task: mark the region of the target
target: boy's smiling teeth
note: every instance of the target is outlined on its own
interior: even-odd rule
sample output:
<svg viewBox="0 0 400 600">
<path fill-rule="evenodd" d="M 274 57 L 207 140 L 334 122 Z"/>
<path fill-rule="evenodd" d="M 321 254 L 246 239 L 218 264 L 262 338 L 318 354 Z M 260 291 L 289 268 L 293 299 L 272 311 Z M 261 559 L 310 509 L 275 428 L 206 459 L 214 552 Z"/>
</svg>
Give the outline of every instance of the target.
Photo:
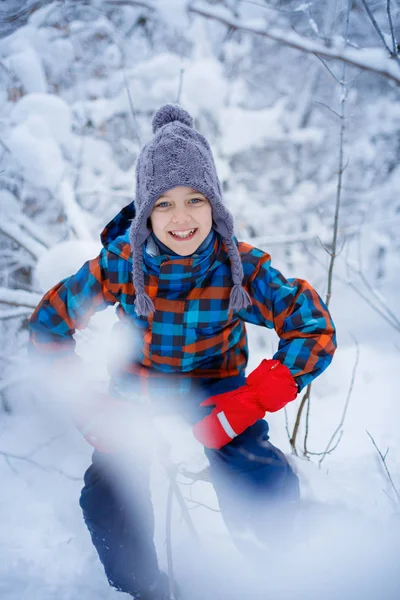
<svg viewBox="0 0 400 600">
<path fill-rule="evenodd" d="M 192 236 L 197 229 L 198 228 L 195 228 L 193 229 L 181 231 L 170 231 L 169 233 L 175 237 L 184 238 L 186 238 Z"/>
</svg>

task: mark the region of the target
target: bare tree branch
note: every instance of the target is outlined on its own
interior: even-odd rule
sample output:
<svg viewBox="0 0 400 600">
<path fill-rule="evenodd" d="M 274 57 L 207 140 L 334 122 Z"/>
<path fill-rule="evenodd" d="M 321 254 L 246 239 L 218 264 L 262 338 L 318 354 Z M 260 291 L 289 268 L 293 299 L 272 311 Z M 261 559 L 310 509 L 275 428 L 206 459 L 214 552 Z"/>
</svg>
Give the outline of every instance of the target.
<svg viewBox="0 0 400 600">
<path fill-rule="evenodd" d="M 391 0 L 387 0 L 387 10 L 389 25 L 392 41 L 392 46 L 393 50 L 392 51 L 393 55 L 394 55 L 398 56 L 397 45 L 397 44 L 394 31 L 394 26 L 392 18 L 391 9 Z"/>
<path fill-rule="evenodd" d="M 23 461 L 28 463 L 44 471 L 57 473 L 65 477 L 70 480 L 75 481 L 81 481 L 81 477 L 76 477 L 71 475 L 56 467 L 43 465 L 32 459 L 27 456 L 18 455 L 0 450 L 0 454 L 5 458 L 7 462 L 11 459 Z"/>
<path fill-rule="evenodd" d="M 315 100 L 314 104 L 320 105 L 326 108 L 327 109 L 337 117 L 338 117 L 340 120 L 341 116 L 338 112 L 333 109 L 328 105 L 322 102 L 316 101 Z"/>
<path fill-rule="evenodd" d="M 386 463 L 386 458 L 389 448 L 386 452 L 384 456 L 377 446 L 374 439 L 371 434 L 367 431 L 366 431 L 372 442 L 378 453 L 380 457 L 385 470 L 389 481 L 395 495 L 399 503 L 400 503 L 400 495 L 398 491 L 395 486 L 389 470 Z"/>
<path fill-rule="evenodd" d="M 400 62 L 399 58 L 396 51 L 392 52 L 392 51 L 387 44 L 384 35 L 371 10 L 367 1 L 368 0 L 361 0 L 362 3 L 375 29 L 383 44 L 385 48 L 388 52 L 390 56 Z M 388 13 L 390 16 L 390 1 L 389 6 Z M 393 28 L 392 31 L 393 34 Z"/>
<path fill-rule="evenodd" d="M 327 445 L 322 457 L 319 462 L 319 466 L 321 466 L 322 462 L 327 454 L 329 453 L 331 444 L 332 444 L 336 436 L 342 428 L 345 420 L 349 404 L 353 389 L 360 356 L 360 351 L 358 341 L 352 336 L 354 341 L 356 345 L 356 355 L 355 362 L 353 368 L 351 380 L 341 419 L 339 424 L 333 433 Z M 336 448 L 342 436 L 343 431 L 340 432 L 339 440 L 335 446 Z"/>
<path fill-rule="evenodd" d="M 2 218 L 0 221 L 0 231 L 27 251 L 31 256 L 37 260 L 44 252 L 46 248 L 43 244 L 35 240 L 25 232 L 22 229 L 18 224 Z"/>
<path fill-rule="evenodd" d="M 203 507 L 213 512 L 220 513 L 220 510 L 218 509 L 213 508 L 196 500 L 183 496 L 186 501 L 189 502 L 194 503 L 196 506 L 193 508 Z"/>
</svg>

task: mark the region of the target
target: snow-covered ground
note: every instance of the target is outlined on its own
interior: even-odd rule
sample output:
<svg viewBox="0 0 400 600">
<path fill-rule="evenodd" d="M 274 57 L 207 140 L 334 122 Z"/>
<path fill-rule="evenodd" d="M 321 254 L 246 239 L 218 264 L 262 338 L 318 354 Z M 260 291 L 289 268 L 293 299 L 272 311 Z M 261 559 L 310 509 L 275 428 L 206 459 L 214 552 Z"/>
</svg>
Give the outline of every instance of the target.
<svg viewBox="0 0 400 600">
<path fill-rule="evenodd" d="M 308 443 L 310 452 L 322 452 L 342 416 L 358 351 L 358 364 L 340 444 L 318 467 L 318 455 L 310 461 L 290 455 L 289 459 L 300 476 L 302 496 L 302 511 L 295 538 L 283 557 L 275 548 L 261 549 L 253 564 L 244 562 L 232 545 L 219 514 L 200 505 L 190 513 L 203 545 L 200 551 L 182 520 L 178 506 L 174 506 L 173 547 L 176 575 L 187 598 L 277 598 L 281 600 L 295 596 L 300 599 L 363 597 L 368 600 L 398 598 L 400 578 L 396 568 L 400 537 L 399 504 L 367 430 L 383 453 L 398 493 L 400 489 L 399 465 L 400 445 L 397 429 L 400 412 L 396 392 L 399 355 L 395 337 L 388 326 L 344 284 L 337 281 L 331 309 L 338 329 L 339 348 L 331 366 L 314 384 Z M 1 482 L 0 513 L 2 517 L 0 597 L 9 600 L 28 597 L 32 600 L 116 598 L 118 594 L 109 588 L 83 522 L 78 501 L 84 471 L 90 463 L 91 450 L 62 413 L 40 401 L 26 401 L 31 395 L 21 382 L 12 414 L 0 420 L 1 452 L 8 453 L 0 462 Z M 201 470 L 207 462 L 190 429 L 168 416 L 156 424 L 171 444 L 171 457 L 174 462 L 185 464 L 188 470 Z M 51 284 L 58 271 L 68 267 L 71 271 L 96 250 L 91 244 L 75 246 L 65 244 L 44 256 L 38 265 L 37 276 L 40 284 Z M 88 334 L 77 334 L 78 352 L 99 374 L 107 334 L 115 318 L 112 308 L 93 318 Z M 165 521 L 168 478 L 160 462 L 155 458 L 152 485 L 156 518 L 156 542 L 162 567 L 166 568 Z M 210 483 L 196 482 L 190 487 L 182 486 L 182 493 L 209 507 L 219 508 Z M 290 451 L 285 425 L 284 410 L 270 416 L 271 441 L 289 455 Z M 276 333 L 250 326 L 250 348 L 256 346 L 256 336 L 264 335 L 271 351 L 277 339 Z M 288 422 L 292 428 L 298 401 L 288 409 Z M 255 350 L 251 356 L 250 369 L 265 355 Z M 350 334 L 358 340 L 358 350 Z"/>
</svg>

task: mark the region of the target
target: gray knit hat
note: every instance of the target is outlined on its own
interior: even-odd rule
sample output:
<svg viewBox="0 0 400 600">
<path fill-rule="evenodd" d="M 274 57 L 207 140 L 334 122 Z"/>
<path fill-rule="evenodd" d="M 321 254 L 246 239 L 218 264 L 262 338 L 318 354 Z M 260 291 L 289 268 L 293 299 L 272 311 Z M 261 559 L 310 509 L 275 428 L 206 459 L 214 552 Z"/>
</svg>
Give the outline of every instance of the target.
<svg viewBox="0 0 400 600">
<path fill-rule="evenodd" d="M 251 304 L 251 297 L 242 285 L 243 277 L 243 268 L 237 247 L 233 239 L 234 233 L 233 216 L 222 203 L 221 188 L 211 150 L 207 141 L 193 126 L 193 119 L 181 106 L 167 103 L 155 113 L 152 123 L 154 136 L 150 142 L 144 146 L 138 158 L 136 170 L 136 195 L 134 201 L 136 212 L 130 228 L 130 239 L 133 261 L 133 282 L 136 295 L 135 304 L 137 315 L 147 315 L 155 310 L 152 300 L 144 291 L 144 279 L 142 259 L 142 245 L 151 232 L 147 224 L 157 198 L 172 188 L 178 186 L 189 186 L 206 196 L 212 208 L 213 227 L 223 237 L 230 258 L 233 282 L 233 286 L 230 295 L 229 309 L 238 309 L 245 308 Z"/>
</svg>

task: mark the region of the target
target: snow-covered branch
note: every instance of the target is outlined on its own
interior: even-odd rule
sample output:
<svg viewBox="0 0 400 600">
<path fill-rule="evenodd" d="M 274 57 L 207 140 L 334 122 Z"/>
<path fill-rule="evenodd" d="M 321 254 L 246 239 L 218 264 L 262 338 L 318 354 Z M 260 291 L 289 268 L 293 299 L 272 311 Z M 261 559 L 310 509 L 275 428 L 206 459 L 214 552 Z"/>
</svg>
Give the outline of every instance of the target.
<svg viewBox="0 0 400 600">
<path fill-rule="evenodd" d="M 10 320 L 10 319 L 22 317 L 27 316 L 31 313 L 31 307 L 18 307 L 18 308 L 7 310 L 0 310 L 0 321 L 3 320 Z"/>
<path fill-rule="evenodd" d="M 27 234 L 18 223 L 13 223 L 6 220 L 0 220 L 0 232 L 4 233 L 8 237 L 16 242 L 20 246 L 26 250 L 37 260 L 44 252 L 46 248 L 42 243 L 37 241 Z M 32 228 L 35 229 L 35 228 L 32 224 Z"/>
<path fill-rule="evenodd" d="M 65 178 L 60 184 L 59 193 L 58 195 L 63 206 L 69 224 L 73 230 L 77 238 L 81 240 L 91 240 L 93 237 L 87 224 L 85 218 L 85 212 L 79 205 L 76 200 L 74 189 L 71 182 Z"/>
<path fill-rule="evenodd" d="M 265 25 L 233 18 L 226 15 L 225 11 L 215 9 L 213 10 L 196 4 L 189 7 L 189 11 L 200 16 L 218 21 L 230 28 L 261 36 L 306 53 L 315 54 L 323 57 L 341 61 L 353 66 L 385 77 L 400 85 L 400 66 L 380 48 L 357 49 L 349 47 L 345 47 L 344 42 L 336 40 L 334 45 L 330 47 L 324 45 L 317 41 L 304 38 L 293 31 L 284 30 L 276 27 L 266 28 Z"/>
<path fill-rule="evenodd" d="M 50 248 L 53 243 L 54 243 L 46 231 L 36 223 L 20 212 L 19 214 L 13 214 L 12 220 L 20 227 L 25 230 L 37 241 L 46 248 Z"/>
<path fill-rule="evenodd" d="M 37 306 L 40 301 L 42 296 L 37 293 L 0 287 L 0 304 L 5 304 L 11 306 L 32 308 L 33 310 Z"/>
</svg>

